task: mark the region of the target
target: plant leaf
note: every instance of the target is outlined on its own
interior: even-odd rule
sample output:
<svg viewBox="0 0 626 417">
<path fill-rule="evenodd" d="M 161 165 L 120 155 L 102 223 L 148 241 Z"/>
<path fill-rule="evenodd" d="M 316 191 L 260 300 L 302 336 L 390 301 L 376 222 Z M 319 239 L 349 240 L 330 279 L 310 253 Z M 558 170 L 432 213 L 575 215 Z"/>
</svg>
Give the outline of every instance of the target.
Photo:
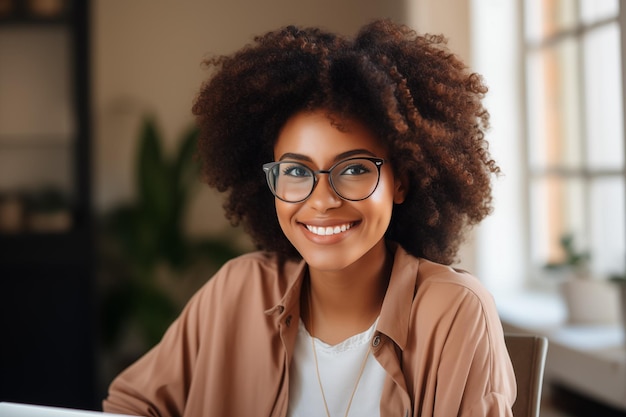
<svg viewBox="0 0 626 417">
<path fill-rule="evenodd" d="M 177 154 L 172 167 L 172 173 L 178 182 L 178 189 L 184 192 L 185 196 L 189 192 L 191 187 L 198 182 L 198 178 L 200 170 L 200 163 L 195 158 L 197 147 L 197 140 L 199 133 L 199 129 L 194 125 L 184 134 L 179 145 Z"/>
<path fill-rule="evenodd" d="M 139 204 L 144 215 L 148 217 L 150 221 L 156 224 L 163 224 L 169 216 L 171 209 L 171 202 L 169 192 L 171 188 L 171 180 L 166 162 L 163 156 L 160 136 L 153 118 L 149 116 L 144 119 L 141 133 L 138 157 L 138 171 L 137 178 L 138 182 Z"/>
</svg>

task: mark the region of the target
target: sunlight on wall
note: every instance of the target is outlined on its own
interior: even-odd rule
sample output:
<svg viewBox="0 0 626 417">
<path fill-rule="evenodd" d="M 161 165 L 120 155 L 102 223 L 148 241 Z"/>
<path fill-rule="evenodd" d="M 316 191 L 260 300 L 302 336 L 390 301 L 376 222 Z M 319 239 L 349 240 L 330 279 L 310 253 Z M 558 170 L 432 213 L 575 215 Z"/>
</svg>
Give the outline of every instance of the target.
<svg viewBox="0 0 626 417">
<path fill-rule="evenodd" d="M 524 219 L 524 180 L 522 176 L 523 141 L 521 87 L 521 69 L 519 49 L 516 2 L 505 2 L 490 0 L 471 0 L 472 58 L 474 69 L 483 75 L 489 90 L 485 103 L 491 115 L 491 129 L 487 137 L 490 143 L 490 152 L 503 171 L 503 175 L 494 183 L 494 213 L 482 223 L 477 234 L 477 273 L 489 288 L 495 292 L 511 291 L 522 287 L 526 276 L 525 251 L 526 232 L 523 228 L 520 219 Z"/>
</svg>

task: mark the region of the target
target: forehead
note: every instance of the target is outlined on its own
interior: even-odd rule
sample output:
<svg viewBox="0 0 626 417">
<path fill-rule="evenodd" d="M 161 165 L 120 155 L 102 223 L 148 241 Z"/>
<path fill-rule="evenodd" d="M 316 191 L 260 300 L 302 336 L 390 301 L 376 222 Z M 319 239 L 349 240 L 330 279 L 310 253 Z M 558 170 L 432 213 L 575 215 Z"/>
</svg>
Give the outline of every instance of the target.
<svg viewBox="0 0 626 417">
<path fill-rule="evenodd" d="M 354 119 L 336 118 L 323 111 L 312 111 L 298 112 L 289 118 L 280 131 L 274 146 L 274 156 L 277 161 L 284 153 L 296 153 L 308 157 L 316 163 L 325 164 L 338 155 L 356 149 L 363 149 L 376 156 L 385 157 L 385 149 L 380 139 L 365 124 Z"/>
</svg>

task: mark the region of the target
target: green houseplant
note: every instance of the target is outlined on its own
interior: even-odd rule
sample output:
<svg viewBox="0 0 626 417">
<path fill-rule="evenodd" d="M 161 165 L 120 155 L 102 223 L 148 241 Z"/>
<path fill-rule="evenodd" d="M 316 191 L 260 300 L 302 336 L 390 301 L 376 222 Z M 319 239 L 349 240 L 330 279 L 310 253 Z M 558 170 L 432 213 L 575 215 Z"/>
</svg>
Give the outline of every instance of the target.
<svg viewBox="0 0 626 417">
<path fill-rule="evenodd" d="M 573 234 L 564 234 L 559 240 L 564 254 L 563 261 L 545 264 L 544 268 L 549 274 L 561 278 L 560 290 L 567 309 L 569 322 L 573 324 L 591 324 L 610 323 L 617 320 L 619 309 L 619 299 L 615 289 L 604 280 L 594 278 L 590 268 L 591 254 L 587 251 L 582 251 L 577 248 Z"/>
<path fill-rule="evenodd" d="M 576 247 L 574 234 L 570 233 L 566 233 L 560 237 L 559 242 L 564 254 L 564 256 L 562 260 L 558 262 L 549 262 L 544 267 L 545 271 L 559 272 L 562 274 L 573 276 L 579 278 L 585 278 L 589 277 L 589 262 L 591 257 L 589 251 L 581 251 Z"/>
<path fill-rule="evenodd" d="M 101 315 L 102 319 L 101 340 L 105 349 L 115 349 L 130 332 L 139 345 L 139 353 L 158 341 L 167 327 L 179 312 L 187 297 L 201 285 L 227 260 L 240 254 L 232 234 L 212 237 L 192 238 L 185 233 L 184 222 L 188 207 L 195 188 L 199 185 L 199 163 L 194 157 L 198 132 L 193 126 L 183 134 L 174 155 L 169 156 L 164 153 L 162 142 L 154 117 L 146 117 L 140 131 L 136 164 L 136 178 L 137 196 L 135 200 L 117 207 L 106 214 L 102 219 L 99 232 Z"/>
</svg>

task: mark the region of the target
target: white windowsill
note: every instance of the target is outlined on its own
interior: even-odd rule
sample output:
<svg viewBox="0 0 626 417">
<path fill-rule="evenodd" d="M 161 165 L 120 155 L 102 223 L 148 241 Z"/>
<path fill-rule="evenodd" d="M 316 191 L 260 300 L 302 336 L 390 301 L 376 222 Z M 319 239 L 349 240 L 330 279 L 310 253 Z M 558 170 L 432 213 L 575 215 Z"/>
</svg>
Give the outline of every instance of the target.
<svg viewBox="0 0 626 417">
<path fill-rule="evenodd" d="M 612 406 L 626 410 L 626 355 L 625 336 L 621 323 L 596 325 L 572 325 L 567 322 L 567 308 L 558 293 L 534 293 L 530 291 L 508 295 L 494 295 L 505 332 L 532 333 L 547 336 L 549 343 L 545 374 L 545 382 L 557 382 Z"/>
</svg>

